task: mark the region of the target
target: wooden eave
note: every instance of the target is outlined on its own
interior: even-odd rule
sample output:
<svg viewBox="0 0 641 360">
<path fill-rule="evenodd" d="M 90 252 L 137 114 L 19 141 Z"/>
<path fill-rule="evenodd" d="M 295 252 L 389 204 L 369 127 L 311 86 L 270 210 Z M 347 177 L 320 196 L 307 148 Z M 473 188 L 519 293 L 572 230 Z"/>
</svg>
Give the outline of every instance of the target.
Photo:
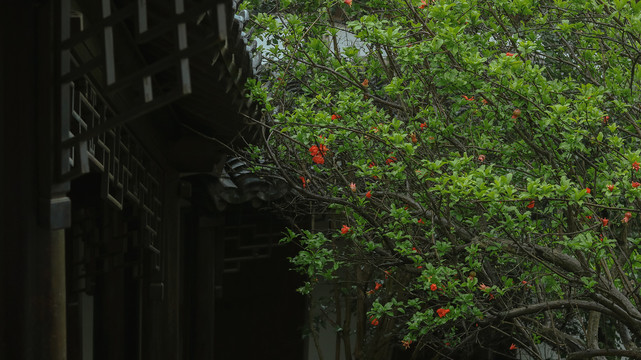
<svg viewBox="0 0 641 360">
<path fill-rule="evenodd" d="M 185 13 L 191 12 L 191 18 L 183 15 L 187 32 L 187 44 L 195 49 L 189 56 L 190 92 L 167 104 L 125 123 L 146 146 L 180 172 L 211 172 L 227 150 L 226 146 L 241 145 L 251 140 L 257 128 L 246 117 L 255 117 L 259 111 L 257 105 L 249 102 L 245 95 L 244 85 L 248 77 L 254 75 L 252 46 L 248 46 L 243 28 L 247 17 L 235 15 L 237 2 L 228 0 L 200 1 L 184 0 Z M 124 81 L 117 86 L 107 84 L 105 77 L 105 47 L 100 32 L 95 30 L 71 48 L 71 52 L 77 63 L 76 68 L 92 67 L 83 74 L 92 81 L 117 112 L 123 112 L 145 102 L 145 94 L 137 78 L 138 74 L 177 54 L 177 36 L 171 18 L 176 16 L 173 1 L 148 1 L 146 7 L 148 23 L 154 37 L 137 34 L 136 2 L 112 0 L 111 5 L 112 14 L 125 14 L 123 20 L 113 25 L 115 72 L 123 78 L 132 82 Z M 177 71 L 170 67 L 150 75 L 154 95 L 160 96 L 179 84 Z M 82 16 L 84 30 L 92 29 L 92 25 L 106 22 L 97 3 L 80 2 L 75 5 Z M 207 9 L 197 13 L 191 9 Z M 220 19 L 224 19 L 225 27 L 221 27 Z M 219 12 L 226 8 L 224 15 Z"/>
</svg>

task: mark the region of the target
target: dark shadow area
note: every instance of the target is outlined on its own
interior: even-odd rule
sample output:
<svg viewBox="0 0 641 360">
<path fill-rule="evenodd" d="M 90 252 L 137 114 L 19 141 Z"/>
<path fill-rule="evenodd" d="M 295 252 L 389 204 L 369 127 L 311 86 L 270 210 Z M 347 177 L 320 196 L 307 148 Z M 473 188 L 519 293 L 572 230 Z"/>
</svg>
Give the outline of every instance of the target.
<svg viewBox="0 0 641 360">
<path fill-rule="evenodd" d="M 227 209 L 225 222 L 226 234 L 225 248 L 226 268 L 216 302 L 215 338 L 218 344 L 215 351 L 216 359 L 258 359 L 299 360 L 303 358 L 304 351 L 302 333 L 305 310 L 305 297 L 295 291 L 302 283 L 302 278 L 293 271 L 289 270 L 291 266 L 288 259 L 296 254 L 297 250 L 293 245 L 277 245 L 286 226 L 283 222 L 271 214 L 254 209 L 250 206 L 238 206 Z M 271 248 L 265 250 L 260 246 L 271 242 Z M 242 258 L 244 254 L 248 258 L 236 262 L 229 260 Z M 242 224 L 252 224 L 250 228 Z"/>
</svg>

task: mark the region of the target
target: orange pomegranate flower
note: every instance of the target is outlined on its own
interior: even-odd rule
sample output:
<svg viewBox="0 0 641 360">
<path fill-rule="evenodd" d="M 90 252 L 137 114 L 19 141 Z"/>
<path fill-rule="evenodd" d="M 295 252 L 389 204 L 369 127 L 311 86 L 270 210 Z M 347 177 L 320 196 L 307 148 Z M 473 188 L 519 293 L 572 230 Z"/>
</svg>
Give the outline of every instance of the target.
<svg viewBox="0 0 641 360">
<path fill-rule="evenodd" d="M 626 212 L 623 219 L 622 218 L 622 222 L 627 223 L 628 223 L 632 216 L 631 212 Z"/>
<path fill-rule="evenodd" d="M 312 157 L 313 162 L 317 164 L 324 164 L 325 161 L 324 158 L 328 150 L 327 146 L 326 146 L 322 144 L 318 146 L 317 145 L 313 145 L 309 148 L 309 152 Z"/>
<path fill-rule="evenodd" d="M 312 159 L 314 163 L 319 164 L 324 164 L 325 161 L 323 156 L 319 154 L 318 155 L 314 155 Z"/>
<path fill-rule="evenodd" d="M 312 145 L 309 149 L 310 155 L 313 156 L 319 155 L 324 156 L 325 156 L 328 150 L 327 146 L 322 144 L 320 146 L 314 145 Z"/>
</svg>

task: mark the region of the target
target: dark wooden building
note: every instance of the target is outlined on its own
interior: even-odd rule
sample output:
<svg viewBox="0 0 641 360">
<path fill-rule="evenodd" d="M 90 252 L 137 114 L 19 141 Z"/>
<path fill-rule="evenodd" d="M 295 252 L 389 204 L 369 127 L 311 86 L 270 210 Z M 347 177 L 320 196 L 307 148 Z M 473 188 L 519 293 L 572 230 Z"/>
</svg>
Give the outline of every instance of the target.
<svg viewBox="0 0 641 360">
<path fill-rule="evenodd" d="M 237 11 L 238 3 L 230 0 L 7 0 L 0 2 L 0 206 L 0 359 L 303 359 L 302 329 L 305 303 L 293 291 L 300 284 L 286 263 L 291 250 L 274 246 L 285 226 L 271 214 L 259 211 L 260 206 L 287 192 L 284 182 L 250 173 L 243 162 L 231 156 L 231 149 L 259 137 L 263 129 L 251 121 L 261 109 L 246 98 L 244 85 L 261 63 L 247 39 L 248 14 Z"/>
</svg>

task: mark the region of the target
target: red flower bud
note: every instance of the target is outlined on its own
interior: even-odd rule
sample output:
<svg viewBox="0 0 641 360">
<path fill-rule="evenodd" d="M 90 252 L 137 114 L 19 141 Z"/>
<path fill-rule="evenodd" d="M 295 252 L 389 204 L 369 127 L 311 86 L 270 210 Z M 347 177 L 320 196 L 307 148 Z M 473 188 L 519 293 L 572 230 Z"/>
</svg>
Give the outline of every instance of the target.
<svg viewBox="0 0 641 360">
<path fill-rule="evenodd" d="M 450 312 L 450 309 L 439 308 L 437 311 L 438 316 L 441 318 L 445 316 L 446 314 Z"/>
</svg>

